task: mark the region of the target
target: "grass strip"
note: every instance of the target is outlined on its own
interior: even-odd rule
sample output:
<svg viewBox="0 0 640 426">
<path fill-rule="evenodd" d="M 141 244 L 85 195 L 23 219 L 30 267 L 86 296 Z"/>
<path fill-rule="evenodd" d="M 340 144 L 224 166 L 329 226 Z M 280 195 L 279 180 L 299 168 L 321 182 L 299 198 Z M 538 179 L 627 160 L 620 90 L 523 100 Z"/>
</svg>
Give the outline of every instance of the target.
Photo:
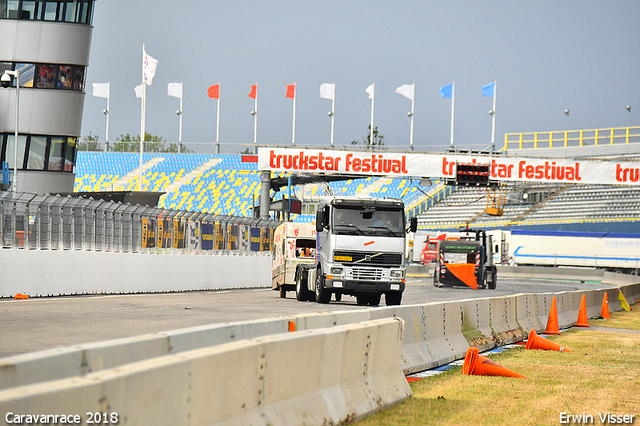
<svg viewBox="0 0 640 426">
<path fill-rule="evenodd" d="M 594 423 L 584 422 L 582 424 L 602 424 L 599 415 L 634 415 L 634 424 L 640 424 L 640 333 L 603 332 L 572 329 L 558 336 L 551 336 L 547 338 L 574 351 L 562 353 L 553 351 L 527 350 L 522 347 L 489 356 L 494 362 L 524 375 L 527 379 L 462 375 L 460 366 L 443 373 L 411 384 L 414 396 L 402 404 L 358 422 L 358 426 L 379 425 L 524 425 L 561 425 L 561 413 L 592 416 Z M 608 324 L 612 327 L 640 329 L 640 306 L 634 305 L 631 312 L 612 313 Z"/>
</svg>

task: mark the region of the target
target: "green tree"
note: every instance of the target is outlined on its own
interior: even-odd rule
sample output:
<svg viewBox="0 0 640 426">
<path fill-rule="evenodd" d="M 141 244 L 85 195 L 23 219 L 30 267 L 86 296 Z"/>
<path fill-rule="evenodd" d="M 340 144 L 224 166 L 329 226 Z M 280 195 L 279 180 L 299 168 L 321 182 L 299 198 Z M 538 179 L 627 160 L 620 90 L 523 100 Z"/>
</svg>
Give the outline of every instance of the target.
<svg viewBox="0 0 640 426">
<path fill-rule="evenodd" d="M 144 152 L 165 153 L 178 153 L 178 144 L 174 143 L 169 143 L 168 147 L 164 138 L 160 136 L 150 134 L 149 132 L 145 132 L 145 137 Z M 113 146 L 112 151 L 121 152 L 140 152 L 140 136 L 138 135 L 132 136 L 128 134 L 119 136 Z M 184 153 L 192 152 L 183 146 L 181 152 Z"/>
<path fill-rule="evenodd" d="M 368 150 L 379 149 L 385 145 L 384 136 L 379 134 L 378 127 L 374 127 L 373 134 L 373 142 L 371 139 L 371 124 L 367 128 L 367 136 L 362 138 L 362 141 L 353 140 L 351 143 L 353 145 L 360 145 L 364 146 Z"/>
<path fill-rule="evenodd" d="M 104 151 L 99 141 L 99 135 L 93 135 L 90 131 L 88 135 L 83 137 L 81 141 L 78 142 L 77 149 L 80 151 Z"/>
</svg>

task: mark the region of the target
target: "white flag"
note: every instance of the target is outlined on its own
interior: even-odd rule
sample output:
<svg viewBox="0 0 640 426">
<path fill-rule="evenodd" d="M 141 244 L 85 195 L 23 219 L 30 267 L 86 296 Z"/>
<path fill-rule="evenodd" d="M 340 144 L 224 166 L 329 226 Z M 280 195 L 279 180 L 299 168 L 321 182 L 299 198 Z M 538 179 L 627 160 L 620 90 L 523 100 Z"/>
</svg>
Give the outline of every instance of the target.
<svg viewBox="0 0 640 426">
<path fill-rule="evenodd" d="M 396 89 L 396 93 L 401 95 L 413 101 L 414 99 L 415 87 L 415 83 L 411 84 L 405 84 L 401 86 Z"/>
<path fill-rule="evenodd" d="M 182 98 L 182 95 L 183 87 L 182 83 L 168 83 L 168 89 L 167 93 L 169 97 L 170 96 L 178 98 Z"/>
<path fill-rule="evenodd" d="M 335 83 L 323 83 L 320 87 L 320 97 L 324 99 L 334 100 L 335 96 Z"/>
<path fill-rule="evenodd" d="M 369 94 L 369 99 L 374 99 L 375 87 L 375 83 L 373 83 L 367 87 L 366 92 L 367 93 Z"/>
<path fill-rule="evenodd" d="M 144 83 L 150 86 L 155 75 L 157 66 L 158 65 L 158 61 L 146 53 L 144 46 L 143 48 L 143 67 Z"/>
<path fill-rule="evenodd" d="M 102 98 L 108 98 L 109 96 L 109 83 L 93 83 L 93 96 L 94 96 Z"/>
<path fill-rule="evenodd" d="M 137 86 L 134 89 L 135 93 L 137 98 L 142 98 L 143 85 L 142 84 Z"/>
</svg>

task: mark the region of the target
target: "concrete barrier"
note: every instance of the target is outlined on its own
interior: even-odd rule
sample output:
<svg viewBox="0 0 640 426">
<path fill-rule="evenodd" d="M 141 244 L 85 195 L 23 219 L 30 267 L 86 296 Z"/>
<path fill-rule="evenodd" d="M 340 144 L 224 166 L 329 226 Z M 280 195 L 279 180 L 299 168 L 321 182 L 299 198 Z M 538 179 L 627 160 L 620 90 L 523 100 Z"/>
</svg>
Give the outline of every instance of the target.
<svg viewBox="0 0 640 426">
<path fill-rule="evenodd" d="M 100 252 L 61 250 L 2 250 L 0 258 L 0 297 L 12 297 L 19 293 L 27 294 L 31 297 L 85 294 L 117 294 L 246 288 L 271 287 L 271 256 L 149 254 Z M 243 270 L 243 280 L 237 280 L 237 270 Z"/>
<path fill-rule="evenodd" d="M 497 341 L 498 345 L 508 344 L 523 340 L 525 333 L 523 329 L 518 324 L 516 318 L 516 303 L 515 296 L 504 296 L 502 297 L 495 297 L 490 299 L 490 323 L 495 337 Z"/>
<path fill-rule="evenodd" d="M 401 358 L 401 366 L 405 374 L 437 367 L 448 363 L 451 355 L 447 349 L 438 346 L 443 341 L 433 341 L 443 336 L 444 332 L 444 318 L 427 317 L 424 305 L 410 305 L 408 306 L 395 306 L 370 310 L 371 319 L 397 317 L 403 319 L 405 325 Z M 442 326 L 435 326 L 435 322 Z"/>
<path fill-rule="evenodd" d="M 490 323 L 490 298 L 480 298 L 478 299 L 471 299 L 460 301 L 461 305 L 463 321 L 462 328 L 463 334 L 470 346 L 477 347 L 481 352 L 495 347 L 496 345 Z"/>
<path fill-rule="evenodd" d="M 562 329 L 568 328 L 572 326 L 577 322 L 582 292 L 561 292 L 556 294 L 557 302 L 558 318 L 559 328 Z"/>
<path fill-rule="evenodd" d="M 592 290 L 584 293 L 586 297 L 587 317 L 590 318 L 596 318 L 600 316 L 602 305 L 602 301 L 604 296 L 605 290 Z"/>
<path fill-rule="evenodd" d="M 610 312 L 621 310 L 617 292 L 622 291 L 631 304 L 640 289 L 639 283 L 615 288 L 575 292 L 531 294 L 440 303 L 436 302 L 423 305 L 411 305 L 304 315 L 233 323 L 207 325 L 149 335 L 119 339 L 37 352 L 0 359 L 0 389 L 4 389 L 38 383 L 82 376 L 108 369 L 164 356 L 256 337 L 288 333 L 290 322 L 299 330 L 331 327 L 374 319 L 397 317 L 406 321 L 405 338 L 401 353 L 401 368 L 407 373 L 433 368 L 463 357 L 469 345 L 487 348 L 524 339 L 530 327 L 542 332 L 546 327 L 552 297 L 557 297 L 559 328 L 567 328 L 576 323 L 582 293 L 587 295 L 589 317 L 599 316 L 604 291 L 608 293 Z"/>
<path fill-rule="evenodd" d="M 336 424 L 359 419 L 410 397 L 411 391 L 399 367 L 403 323 L 396 318 L 241 341 L 161 357 L 89 374 L 80 378 L 72 378 L 0 391 L 0 412 L 20 414 L 67 413 L 78 414 L 87 422 L 87 413 L 106 413 L 109 418 L 116 412 L 120 424 L 186 425 L 191 424 L 226 425 L 237 424 L 300 424 L 313 425 Z"/>
<path fill-rule="evenodd" d="M 610 288 L 612 289 L 607 289 L 606 292 L 608 297 L 609 311 L 612 312 L 616 312 L 622 310 L 621 305 L 619 299 L 618 301 L 619 289 L 617 288 Z"/>
<path fill-rule="evenodd" d="M 520 294 L 515 295 L 516 303 L 516 321 L 522 330 L 527 333 L 533 328 L 538 332 L 541 332 L 546 329 L 546 319 L 544 324 L 539 320 L 536 295 L 532 294 Z"/>
<path fill-rule="evenodd" d="M 512 266 L 498 265 L 498 273 L 500 278 L 521 278 L 544 279 L 561 280 L 584 281 L 602 281 L 605 274 L 604 270 L 580 268 L 562 268 L 538 266 Z"/>
</svg>

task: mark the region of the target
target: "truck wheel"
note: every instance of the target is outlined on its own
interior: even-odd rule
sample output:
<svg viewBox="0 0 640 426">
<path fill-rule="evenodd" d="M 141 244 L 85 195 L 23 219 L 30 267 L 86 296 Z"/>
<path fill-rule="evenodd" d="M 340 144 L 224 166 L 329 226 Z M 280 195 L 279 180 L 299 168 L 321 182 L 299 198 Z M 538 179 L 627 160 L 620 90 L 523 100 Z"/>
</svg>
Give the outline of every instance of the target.
<svg viewBox="0 0 640 426">
<path fill-rule="evenodd" d="M 279 294 L 280 298 L 286 298 L 286 289 L 285 291 L 284 285 L 280 285 L 279 288 Z"/>
<path fill-rule="evenodd" d="M 302 279 L 301 275 L 297 275 L 299 276 L 296 279 L 296 299 L 299 301 L 307 301 L 309 300 L 308 291 L 305 284 Z"/>
<path fill-rule="evenodd" d="M 483 273 L 482 280 L 479 286 L 479 288 L 484 289 L 488 288 L 487 287 L 487 272 L 486 269 Z"/>
<path fill-rule="evenodd" d="M 399 305 L 401 304 L 402 296 L 402 292 L 387 292 L 389 293 L 385 293 L 385 301 L 387 306 Z"/>
<path fill-rule="evenodd" d="M 342 293 L 334 293 L 334 295 L 336 302 L 340 302 L 342 298 Z"/>
<path fill-rule="evenodd" d="M 320 268 L 317 271 L 316 276 L 315 297 L 316 303 L 327 304 L 330 302 L 331 294 L 328 290 L 324 288 L 324 277 Z"/>
<path fill-rule="evenodd" d="M 368 302 L 369 306 L 379 306 L 381 298 L 381 293 L 374 293 L 369 295 L 369 300 Z"/>
<path fill-rule="evenodd" d="M 356 295 L 357 305 L 360 306 L 365 306 L 368 304 L 369 298 L 367 294 L 358 294 Z"/>
<path fill-rule="evenodd" d="M 496 289 L 497 283 L 497 271 L 495 268 L 492 272 L 492 279 L 490 283 L 488 285 L 489 289 Z"/>
</svg>

